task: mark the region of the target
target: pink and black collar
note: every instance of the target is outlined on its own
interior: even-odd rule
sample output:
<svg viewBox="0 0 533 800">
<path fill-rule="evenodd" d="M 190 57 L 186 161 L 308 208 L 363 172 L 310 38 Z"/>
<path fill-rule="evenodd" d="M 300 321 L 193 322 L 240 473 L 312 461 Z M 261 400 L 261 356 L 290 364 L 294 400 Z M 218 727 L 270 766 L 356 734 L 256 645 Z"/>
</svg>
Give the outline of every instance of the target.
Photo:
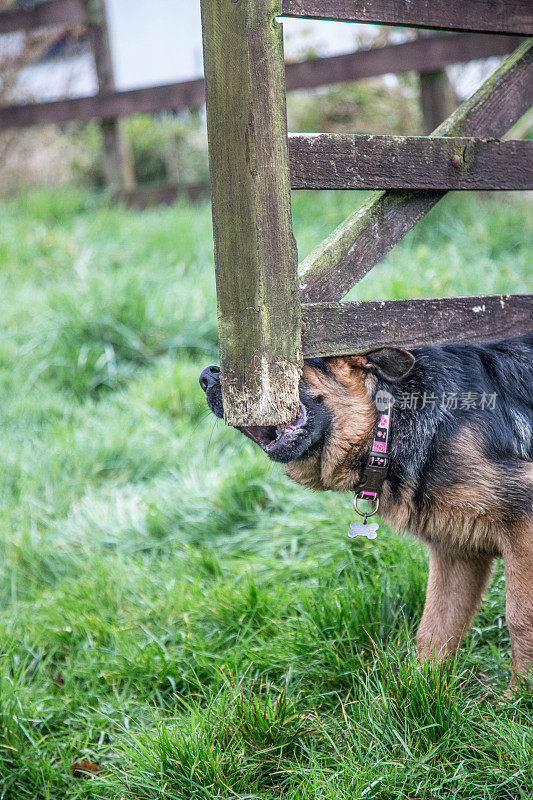
<svg viewBox="0 0 533 800">
<path fill-rule="evenodd" d="M 379 496 L 388 473 L 390 457 L 389 453 L 390 441 L 390 426 L 392 402 L 389 397 L 386 410 L 380 411 L 371 449 L 363 474 L 363 478 L 356 488 L 356 499 L 369 500 L 376 511 L 379 504 Z"/>
</svg>

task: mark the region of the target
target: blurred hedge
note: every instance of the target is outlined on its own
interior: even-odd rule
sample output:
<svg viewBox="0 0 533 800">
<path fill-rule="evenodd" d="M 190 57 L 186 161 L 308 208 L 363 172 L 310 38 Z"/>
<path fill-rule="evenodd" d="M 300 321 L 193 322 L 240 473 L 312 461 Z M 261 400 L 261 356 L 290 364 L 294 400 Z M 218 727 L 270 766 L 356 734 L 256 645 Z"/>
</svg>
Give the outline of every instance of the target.
<svg viewBox="0 0 533 800">
<path fill-rule="evenodd" d="M 200 112 L 191 111 L 178 115 L 168 113 L 157 115 L 136 115 L 126 119 L 125 126 L 132 153 L 135 175 L 138 183 L 142 184 L 171 182 L 200 183 L 208 181 L 209 175 L 207 156 L 207 143 Z M 82 185 L 101 188 L 105 185 L 102 137 L 97 122 L 77 127 L 72 133 L 76 146 L 76 155 L 72 161 L 73 179 Z"/>
</svg>

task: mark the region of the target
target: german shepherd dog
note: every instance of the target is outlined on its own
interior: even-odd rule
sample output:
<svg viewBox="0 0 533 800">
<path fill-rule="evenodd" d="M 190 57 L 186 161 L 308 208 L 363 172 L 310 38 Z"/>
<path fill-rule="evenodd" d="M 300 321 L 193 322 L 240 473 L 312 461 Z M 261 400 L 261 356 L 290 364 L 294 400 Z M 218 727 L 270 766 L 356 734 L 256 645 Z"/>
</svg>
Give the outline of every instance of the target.
<svg viewBox="0 0 533 800">
<path fill-rule="evenodd" d="M 411 352 L 394 347 L 383 347 L 353 356 L 305 359 L 299 387 L 300 409 L 297 417 L 287 425 L 238 428 L 261 447 L 272 460 L 284 463 L 286 474 L 299 483 L 316 490 L 356 491 L 361 486 L 378 419 L 377 394 L 384 391 L 392 395 L 390 422 L 390 463 L 380 496 L 380 515 L 393 529 L 410 532 L 428 545 L 430 561 L 426 600 L 416 642 L 421 657 L 443 658 L 455 651 L 469 627 L 489 578 L 494 557 L 503 556 L 506 582 L 506 618 L 511 640 L 514 683 L 533 668 L 533 334 L 487 343 L 463 343 L 415 347 Z M 219 418 L 224 417 L 219 367 L 211 366 L 202 371 L 200 381 L 210 410 Z"/>
</svg>

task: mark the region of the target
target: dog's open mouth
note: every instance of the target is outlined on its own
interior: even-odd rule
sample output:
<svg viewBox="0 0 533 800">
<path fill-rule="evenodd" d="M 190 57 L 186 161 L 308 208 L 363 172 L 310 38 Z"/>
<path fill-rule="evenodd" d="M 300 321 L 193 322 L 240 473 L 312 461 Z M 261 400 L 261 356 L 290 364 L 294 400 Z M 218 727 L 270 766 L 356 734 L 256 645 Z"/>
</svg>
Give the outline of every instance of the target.
<svg viewBox="0 0 533 800">
<path fill-rule="evenodd" d="M 307 420 L 307 412 L 303 403 L 300 403 L 299 412 L 295 419 L 288 423 L 275 426 L 244 426 L 237 428 L 255 442 L 267 453 L 276 448 L 290 443 L 304 426 Z"/>
</svg>

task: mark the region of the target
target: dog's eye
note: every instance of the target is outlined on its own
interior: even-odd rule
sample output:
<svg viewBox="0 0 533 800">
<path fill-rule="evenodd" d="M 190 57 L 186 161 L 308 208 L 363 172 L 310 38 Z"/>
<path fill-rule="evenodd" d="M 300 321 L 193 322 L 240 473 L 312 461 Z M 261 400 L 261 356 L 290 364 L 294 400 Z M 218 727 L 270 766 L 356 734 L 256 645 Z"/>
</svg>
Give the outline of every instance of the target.
<svg viewBox="0 0 533 800">
<path fill-rule="evenodd" d="M 322 403 L 324 399 L 324 396 L 322 395 L 318 395 L 314 397 L 314 400 L 319 403 Z"/>
</svg>

